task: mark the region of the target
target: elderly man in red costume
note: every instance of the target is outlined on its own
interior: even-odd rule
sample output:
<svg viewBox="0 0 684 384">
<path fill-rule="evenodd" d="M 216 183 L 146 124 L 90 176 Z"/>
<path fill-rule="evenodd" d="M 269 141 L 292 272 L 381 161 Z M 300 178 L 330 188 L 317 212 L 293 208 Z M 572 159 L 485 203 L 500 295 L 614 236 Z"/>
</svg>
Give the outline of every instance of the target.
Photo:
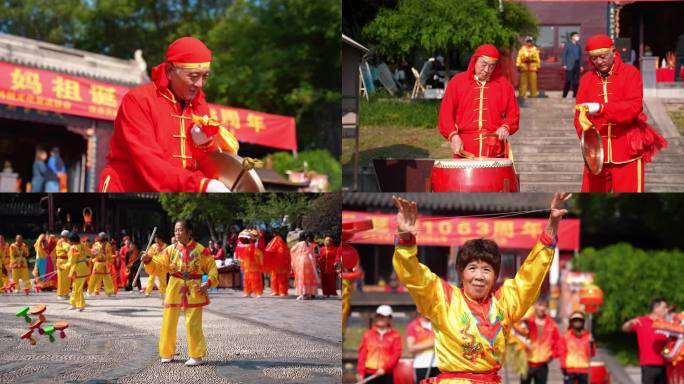
<svg viewBox="0 0 684 384">
<path fill-rule="evenodd" d="M 497 65 L 500 54 L 495 46 L 487 44 L 479 47 L 471 58 L 467 71 L 454 76 L 449 82 L 440 108 L 439 119 L 439 131 L 449 143 L 455 158 L 475 156 L 480 157 L 510 157 L 510 151 L 506 143 L 508 136 L 517 132 L 519 123 L 519 109 L 512 84 L 501 74 L 501 70 Z"/>
<path fill-rule="evenodd" d="M 601 134 L 604 153 L 603 168 L 600 174 L 594 175 L 585 167 L 581 192 L 644 192 L 644 164 L 650 161 L 655 153 L 668 144 L 646 121 L 647 117 L 643 112 L 643 87 L 641 75 L 637 69 L 631 65 L 623 63 L 610 37 L 606 35 L 595 35 L 587 41 L 586 49 L 595 71 L 586 73 L 581 79 L 576 100 L 578 104 L 574 121 L 575 127 L 579 135 L 593 124 Z M 581 118 L 581 113 L 589 119 Z M 588 112 L 588 117 L 581 112 Z"/>
<path fill-rule="evenodd" d="M 236 154 L 239 146 L 233 134 L 208 117 L 209 111 L 202 88 L 205 84 L 209 75 L 212 52 L 199 40 L 192 37 L 184 37 L 176 40 L 168 48 L 165 62 L 153 68 L 151 72 L 152 82 L 131 89 L 123 98 L 114 123 L 114 134 L 111 141 L 108 163 L 101 175 L 99 192 L 169 191 L 174 192 L 230 192 L 221 181 L 207 178 L 198 168 L 199 160 L 209 152 L 218 151 Z"/>
</svg>

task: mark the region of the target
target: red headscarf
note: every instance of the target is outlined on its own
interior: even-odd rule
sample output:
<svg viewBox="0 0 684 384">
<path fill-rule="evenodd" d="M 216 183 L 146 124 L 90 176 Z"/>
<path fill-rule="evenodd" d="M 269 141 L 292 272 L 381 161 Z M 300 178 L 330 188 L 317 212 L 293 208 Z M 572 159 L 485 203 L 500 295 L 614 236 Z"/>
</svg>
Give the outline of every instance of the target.
<svg viewBox="0 0 684 384">
<path fill-rule="evenodd" d="M 166 54 L 166 61 L 152 68 L 151 75 L 152 80 L 159 86 L 164 87 L 168 86 L 168 80 L 166 76 L 166 67 L 167 63 L 182 64 L 188 65 L 197 64 L 197 65 L 211 62 L 212 58 L 212 53 L 202 41 L 193 37 L 183 37 L 176 40 L 169 45 Z"/>
<path fill-rule="evenodd" d="M 471 57 L 467 71 L 468 74 L 472 76 L 475 74 L 475 62 L 477 58 L 483 56 L 489 59 L 498 61 L 500 57 L 500 53 L 497 48 L 493 45 L 489 44 L 485 44 L 478 47 L 474 54 Z M 494 70 L 490 77 L 490 80 L 493 80 L 501 76 L 501 70 L 498 64 L 494 69 Z"/>
<path fill-rule="evenodd" d="M 591 37 L 587 40 L 586 51 L 590 54 L 598 54 L 603 51 L 607 51 L 614 46 L 613 40 L 608 36 L 604 34 L 599 34 Z"/>
</svg>

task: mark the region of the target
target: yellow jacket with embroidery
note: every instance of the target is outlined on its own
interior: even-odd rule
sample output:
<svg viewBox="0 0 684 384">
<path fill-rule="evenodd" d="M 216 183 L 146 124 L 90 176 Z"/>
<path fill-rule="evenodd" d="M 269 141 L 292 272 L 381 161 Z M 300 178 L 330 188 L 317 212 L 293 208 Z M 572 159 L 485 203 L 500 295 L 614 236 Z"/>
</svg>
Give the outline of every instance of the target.
<svg viewBox="0 0 684 384">
<path fill-rule="evenodd" d="M 110 243 L 104 241 L 104 247 L 102 242 L 95 242 L 92 247 L 91 251 L 92 255 L 93 267 L 93 274 L 108 274 L 108 264 L 113 263 L 113 253 L 112 248 Z"/>
<path fill-rule="evenodd" d="M 154 256 L 151 261 L 143 266 L 148 274 L 158 275 L 164 273 L 169 273 L 170 277 L 166 290 L 164 301 L 164 307 L 179 307 L 186 308 L 201 307 L 210 303 L 209 297 L 200 293 L 198 289 L 202 283 L 201 279 L 203 274 L 207 274 L 210 286 L 215 288 L 218 284 L 218 273 L 215 262 L 209 250 L 192 239 L 185 247 L 179 242 L 165 248 L 155 260 Z"/>
<path fill-rule="evenodd" d="M 527 257 L 514 278 L 506 280 L 501 287 L 482 304 L 482 314 L 473 312 L 467 303 L 469 299 L 461 289 L 447 283 L 418 261 L 416 245 L 397 245 L 393 258 L 393 264 L 398 278 L 407 288 L 421 314 L 432 322 L 435 335 L 435 348 L 438 368 L 443 372 L 461 372 L 482 373 L 500 370 L 505 356 L 506 342 L 511 326 L 517 322 L 534 302 L 539 294 L 543 281 L 550 267 L 555 250 L 538 242 Z M 482 324 L 485 315 L 489 324 Z"/>
<path fill-rule="evenodd" d="M 71 245 L 67 253 L 68 259 L 67 263 L 62 264 L 59 268 L 69 271 L 68 276 L 73 279 L 85 277 L 90 275 L 89 259 L 91 258 L 91 253 L 87 246 L 83 244 L 74 244 L 76 245 Z"/>
<path fill-rule="evenodd" d="M 20 245 L 15 242 L 9 246 L 9 252 L 10 265 L 12 269 L 28 268 L 28 262 L 29 252 L 27 244 L 25 242 Z"/>
<path fill-rule="evenodd" d="M 541 63 L 539 51 L 537 47 L 533 46 L 529 48 L 527 46 L 523 45 L 518 51 L 516 62 L 516 66 L 522 71 L 526 71 L 537 72 L 539 68 Z"/>
</svg>

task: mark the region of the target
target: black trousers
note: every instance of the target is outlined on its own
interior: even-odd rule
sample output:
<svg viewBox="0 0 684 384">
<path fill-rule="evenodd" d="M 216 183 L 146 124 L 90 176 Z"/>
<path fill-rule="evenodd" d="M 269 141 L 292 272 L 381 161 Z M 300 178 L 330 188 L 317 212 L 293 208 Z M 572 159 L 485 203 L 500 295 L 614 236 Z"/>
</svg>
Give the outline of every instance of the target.
<svg viewBox="0 0 684 384">
<path fill-rule="evenodd" d="M 546 384 L 547 382 L 549 369 L 547 364 L 537 367 L 530 367 L 528 370 L 528 374 L 526 379 L 521 378 L 521 384 L 531 384 L 533 380 L 535 384 Z"/>
<path fill-rule="evenodd" d="M 367 384 L 393 384 L 393 375 L 390 373 L 382 376 L 380 376 L 374 379 L 367 382 Z M 363 378 L 367 378 L 373 374 L 366 374 Z"/>
<path fill-rule="evenodd" d="M 566 76 L 563 91 L 563 97 L 565 98 L 567 95 L 571 86 L 573 91 L 573 97 L 576 97 L 577 92 L 579 84 L 580 66 L 579 62 L 576 62 L 573 68 L 569 70 L 566 70 Z"/>
<path fill-rule="evenodd" d="M 681 79 L 679 76 L 681 68 L 684 64 L 684 56 L 676 56 L 675 67 L 675 81 L 679 81 Z"/>
<path fill-rule="evenodd" d="M 416 368 L 415 367 L 414 372 L 416 379 L 415 383 L 420 383 L 420 381 L 425 379 L 428 371 L 428 368 Z M 437 367 L 433 367 L 431 368 L 430 369 L 430 373 L 428 377 L 434 377 L 438 376 L 440 372 L 438 368 Z"/>
<path fill-rule="evenodd" d="M 138 290 L 142 290 L 140 278 L 140 274 L 134 283 L 133 279 L 134 277 L 137 272 L 140 265 L 138 261 L 131 266 L 131 268 L 130 272 L 128 276 L 128 280 L 126 288 L 127 292 L 133 289 L 133 285 L 137 286 Z"/>
<path fill-rule="evenodd" d="M 565 373 L 563 376 L 563 383 L 566 384 L 588 384 L 588 374 L 584 373 Z"/>
<path fill-rule="evenodd" d="M 641 374 L 642 378 L 641 380 L 642 384 L 666 384 L 666 370 L 665 366 L 657 365 L 641 365 Z"/>
</svg>

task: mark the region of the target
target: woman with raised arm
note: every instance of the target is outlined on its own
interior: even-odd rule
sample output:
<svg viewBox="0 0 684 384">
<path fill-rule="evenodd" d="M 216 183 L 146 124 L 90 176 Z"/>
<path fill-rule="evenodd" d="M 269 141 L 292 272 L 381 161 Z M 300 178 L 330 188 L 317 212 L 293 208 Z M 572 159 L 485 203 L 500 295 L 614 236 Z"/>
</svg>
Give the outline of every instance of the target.
<svg viewBox="0 0 684 384">
<path fill-rule="evenodd" d="M 535 301 L 552 262 L 560 219 L 568 211 L 562 208 L 571 195 L 567 193 L 555 193 L 552 200 L 548 225 L 513 279 L 507 279 L 498 290 L 492 289 L 500 271 L 501 257 L 497 244 L 493 240 L 481 239 L 468 240 L 459 250 L 457 256 L 457 270 L 461 286 L 451 285 L 439 277 L 418 261 L 416 241 L 418 211 L 416 203 L 399 197 L 392 197 L 398 209 L 397 221 L 399 233 L 393 258 L 393 265 L 399 280 L 406 286 L 420 313 L 431 321 L 435 336 L 435 346 L 440 383 L 501 383 L 501 377 L 497 374 L 503 363 L 509 331 Z"/>
</svg>

